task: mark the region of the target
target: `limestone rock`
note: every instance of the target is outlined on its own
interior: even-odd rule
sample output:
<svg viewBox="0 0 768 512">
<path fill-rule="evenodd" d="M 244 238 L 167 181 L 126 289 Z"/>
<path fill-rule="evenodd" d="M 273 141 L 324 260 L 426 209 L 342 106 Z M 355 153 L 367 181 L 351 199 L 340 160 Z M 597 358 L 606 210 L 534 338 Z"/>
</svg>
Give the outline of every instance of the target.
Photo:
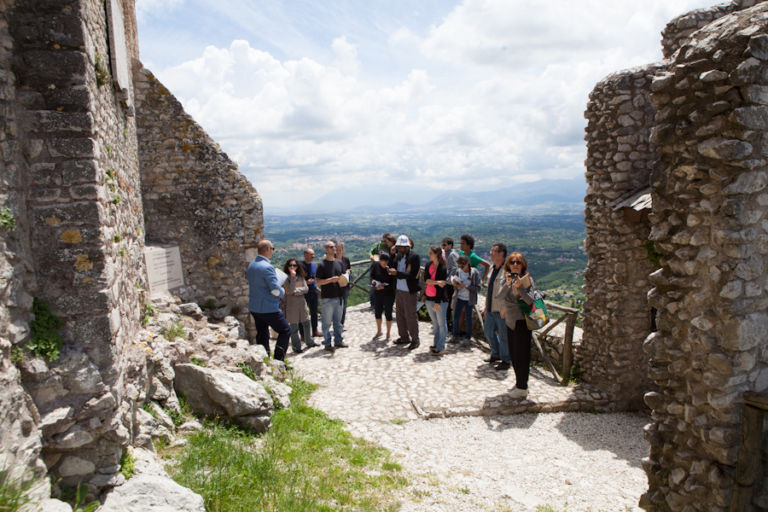
<svg viewBox="0 0 768 512">
<path fill-rule="evenodd" d="M 265 431 L 268 426 L 274 407 L 273 401 L 262 385 L 240 373 L 236 373 L 186 364 L 180 364 L 175 367 L 176 377 L 174 384 L 177 392 L 183 394 L 192 410 L 207 415 L 221 415 L 259 431 Z"/>
<path fill-rule="evenodd" d="M 181 486 L 167 476 L 155 474 L 142 474 L 135 476 L 108 494 L 103 506 L 99 510 L 103 512 L 205 512 L 203 498 L 189 489 Z"/>
</svg>

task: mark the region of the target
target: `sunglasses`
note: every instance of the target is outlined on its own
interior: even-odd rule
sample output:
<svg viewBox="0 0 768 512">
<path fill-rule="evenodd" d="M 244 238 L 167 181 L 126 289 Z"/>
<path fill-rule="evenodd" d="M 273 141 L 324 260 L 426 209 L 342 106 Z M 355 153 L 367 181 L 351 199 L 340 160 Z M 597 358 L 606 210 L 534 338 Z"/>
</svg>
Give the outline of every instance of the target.
<svg viewBox="0 0 768 512">
<path fill-rule="evenodd" d="M 298 267 L 298 265 L 296 264 L 290 264 L 288 265 L 289 269 L 291 267 Z"/>
<path fill-rule="evenodd" d="M 521 265 L 524 263 L 521 261 L 517 260 L 513 260 L 508 263 L 511 265 Z"/>
</svg>

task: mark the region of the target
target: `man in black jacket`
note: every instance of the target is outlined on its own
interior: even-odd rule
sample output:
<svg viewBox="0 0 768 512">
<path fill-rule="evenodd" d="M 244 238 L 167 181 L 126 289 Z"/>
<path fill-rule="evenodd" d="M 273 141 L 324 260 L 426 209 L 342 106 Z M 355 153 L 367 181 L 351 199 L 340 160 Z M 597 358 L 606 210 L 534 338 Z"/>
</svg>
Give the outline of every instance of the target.
<svg viewBox="0 0 768 512">
<path fill-rule="evenodd" d="M 408 349 L 413 350 L 419 346 L 418 316 L 416 307 L 418 292 L 421 290 L 418 279 L 420 268 L 420 256 L 411 249 L 409 238 L 405 235 L 400 235 L 396 241 L 397 255 L 390 259 L 389 268 L 390 275 L 395 276 L 396 282 L 396 320 L 399 337 L 394 344 L 408 344 Z"/>
</svg>

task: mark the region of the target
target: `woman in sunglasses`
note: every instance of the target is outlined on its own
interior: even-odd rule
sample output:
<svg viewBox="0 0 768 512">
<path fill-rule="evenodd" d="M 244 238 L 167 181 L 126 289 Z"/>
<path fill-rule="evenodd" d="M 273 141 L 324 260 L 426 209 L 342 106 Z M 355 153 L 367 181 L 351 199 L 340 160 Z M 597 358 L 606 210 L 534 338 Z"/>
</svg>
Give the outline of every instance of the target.
<svg viewBox="0 0 768 512">
<path fill-rule="evenodd" d="M 285 316 L 291 328 L 291 344 L 294 353 L 302 353 L 301 342 L 299 334 L 299 323 L 303 326 L 303 332 L 305 336 L 307 348 L 317 346 L 312 339 L 307 305 L 304 296 L 309 290 L 308 286 L 305 279 L 305 271 L 296 258 L 292 258 L 286 261 L 283 270 L 288 277 L 283 284 L 285 291 Z"/>
<path fill-rule="evenodd" d="M 535 288 L 533 280 L 527 270 L 527 263 L 521 252 L 512 252 L 507 258 L 504 266 L 506 281 L 498 290 L 494 299 L 504 300 L 506 309 L 502 312 L 507 328 L 507 337 L 512 364 L 516 378 L 516 387 L 509 394 L 514 398 L 526 398 L 528 393 L 528 382 L 531 357 L 531 341 L 532 335 L 526 324 L 524 314 L 519 305 L 518 300 L 522 300 L 527 304 L 532 305 L 534 301 L 533 292 Z"/>
</svg>

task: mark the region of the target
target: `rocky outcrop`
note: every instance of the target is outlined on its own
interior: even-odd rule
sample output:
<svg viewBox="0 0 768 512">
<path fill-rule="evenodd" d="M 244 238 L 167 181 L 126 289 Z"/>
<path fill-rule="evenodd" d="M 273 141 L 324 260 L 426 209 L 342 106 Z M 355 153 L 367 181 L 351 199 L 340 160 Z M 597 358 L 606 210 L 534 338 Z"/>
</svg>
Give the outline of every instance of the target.
<svg viewBox="0 0 768 512">
<path fill-rule="evenodd" d="M 206 368 L 189 364 L 180 364 L 175 367 L 176 377 L 174 384 L 177 391 L 183 394 L 192 410 L 203 415 L 228 417 L 237 423 L 262 433 L 268 429 L 274 408 L 272 399 L 262 385 L 241 374 Z"/>
<path fill-rule="evenodd" d="M 135 460 L 136 475 L 125 484 L 117 488 L 108 495 L 103 505 L 98 511 L 102 512 L 205 512 L 204 502 L 201 496 L 173 481 L 164 470 L 161 463 L 150 450 L 134 449 L 131 453 Z"/>
</svg>

